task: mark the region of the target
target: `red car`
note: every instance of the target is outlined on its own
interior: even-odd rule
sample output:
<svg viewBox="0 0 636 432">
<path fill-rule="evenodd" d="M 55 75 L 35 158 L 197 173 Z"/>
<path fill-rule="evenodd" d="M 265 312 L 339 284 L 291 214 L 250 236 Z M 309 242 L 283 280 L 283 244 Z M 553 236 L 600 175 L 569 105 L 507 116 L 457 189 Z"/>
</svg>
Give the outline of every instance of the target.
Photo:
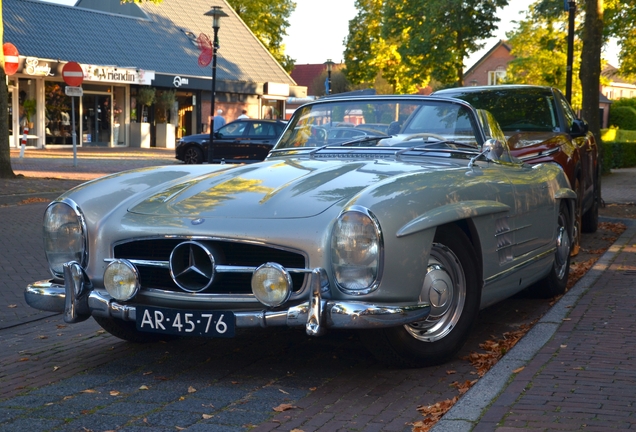
<svg viewBox="0 0 636 432">
<path fill-rule="evenodd" d="M 585 120 L 578 118 L 573 109 L 559 90 L 551 87 L 524 85 L 501 85 L 497 86 L 465 87 L 440 90 L 434 95 L 453 97 L 467 101 L 476 108 L 491 111 L 507 138 L 512 154 L 518 158 L 530 164 L 556 162 L 564 169 L 572 188 L 578 195 L 573 254 L 577 253 L 579 248 L 581 232 L 596 232 L 598 224 L 598 211 L 601 198 L 601 168 L 597 143 Z"/>
</svg>

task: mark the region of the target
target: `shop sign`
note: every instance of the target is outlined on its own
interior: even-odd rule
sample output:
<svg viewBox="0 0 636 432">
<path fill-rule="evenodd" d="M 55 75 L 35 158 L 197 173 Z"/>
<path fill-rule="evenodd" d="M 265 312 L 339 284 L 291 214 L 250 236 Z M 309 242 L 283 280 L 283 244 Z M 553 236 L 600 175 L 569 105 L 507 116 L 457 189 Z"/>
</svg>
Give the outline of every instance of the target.
<svg viewBox="0 0 636 432">
<path fill-rule="evenodd" d="M 26 57 L 24 67 L 23 65 L 22 71 L 23 73 L 34 76 L 56 76 L 52 73 L 53 67 L 48 61 L 39 59 L 34 57 Z M 57 66 L 57 62 L 55 62 L 55 66 Z"/>
<path fill-rule="evenodd" d="M 270 82 L 266 82 L 264 86 L 264 94 L 274 96 L 289 96 L 289 85 L 287 84 L 278 83 Z"/>
<path fill-rule="evenodd" d="M 154 78 L 155 72 L 131 68 L 123 68 L 111 66 L 106 66 L 90 65 L 82 64 L 83 67 L 86 72 L 85 77 L 85 81 L 100 82 L 105 82 L 127 84 L 135 84 L 150 85 Z"/>
<path fill-rule="evenodd" d="M 173 83 L 174 87 L 178 88 L 182 86 L 183 85 L 188 85 L 189 83 L 188 78 L 177 76 L 175 76 L 173 80 Z"/>
</svg>

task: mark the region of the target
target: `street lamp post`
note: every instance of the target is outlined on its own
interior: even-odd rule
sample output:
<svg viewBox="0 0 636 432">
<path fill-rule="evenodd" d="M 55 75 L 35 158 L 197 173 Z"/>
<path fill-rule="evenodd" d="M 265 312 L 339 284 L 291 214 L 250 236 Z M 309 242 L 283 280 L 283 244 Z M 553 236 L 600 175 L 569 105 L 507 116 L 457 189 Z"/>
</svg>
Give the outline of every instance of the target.
<svg viewBox="0 0 636 432">
<path fill-rule="evenodd" d="M 568 40 L 567 41 L 568 48 L 567 55 L 566 80 L 566 100 L 571 104 L 572 88 L 573 60 L 574 36 L 574 32 L 576 9 L 576 5 L 575 0 L 565 0 L 566 11 L 569 11 Z"/>
<path fill-rule="evenodd" d="M 332 85 L 331 78 L 332 68 L 334 64 L 331 59 L 328 59 L 325 63 L 327 70 L 328 77 L 327 78 L 327 95 L 333 94 L 332 93 Z"/>
<path fill-rule="evenodd" d="M 208 156 L 207 160 L 209 164 L 213 163 L 214 152 L 213 148 L 214 130 L 215 100 L 216 81 L 217 49 L 219 48 L 218 35 L 220 27 L 220 18 L 229 16 L 218 6 L 213 6 L 211 10 L 204 14 L 206 16 L 212 16 L 213 22 L 212 26 L 213 28 L 213 43 L 212 74 L 211 97 L 211 118 L 210 133 L 208 151 Z"/>
</svg>

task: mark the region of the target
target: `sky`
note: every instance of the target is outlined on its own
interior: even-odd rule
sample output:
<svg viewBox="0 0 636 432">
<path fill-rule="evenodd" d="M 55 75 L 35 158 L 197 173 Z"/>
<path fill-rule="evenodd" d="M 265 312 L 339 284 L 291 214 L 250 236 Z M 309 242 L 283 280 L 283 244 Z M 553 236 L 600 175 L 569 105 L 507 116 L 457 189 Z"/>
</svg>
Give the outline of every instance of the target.
<svg viewBox="0 0 636 432">
<path fill-rule="evenodd" d="M 306 64 L 323 63 L 329 59 L 337 63 L 342 62 L 344 49 L 343 41 L 347 35 L 349 21 L 356 16 L 355 0 L 295 0 L 297 6 L 289 20 L 290 26 L 287 30 L 288 35 L 284 39 L 287 55 L 296 60 L 296 64 Z M 524 13 L 535 0 L 510 0 L 508 6 L 499 10 L 498 15 L 500 19 L 498 30 L 492 38 L 487 40 L 483 49 L 470 55 L 465 64 L 466 68 L 470 67 L 501 39 L 506 39 L 505 33 L 517 27 L 513 21 L 523 20 Z M 618 66 L 614 50 L 604 56 L 613 66 Z"/>
<path fill-rule="evenodd" d="M 296 0 L 296 9 L 289 18 L 290 26 L 283 40 L 286 48 L 285 53 L 295 60 L 296 64 L 312 64 L 323 63 L 330 59 L 338 64 L 343 61 L 344 41 L 348 33 L 349 21 L 356 16 L 355 0 Z M 515 28 L 514 20 L 519 21 L 524 17 L 523 13 L 535 0 L 510 0 L 510 5 L 500 10 L 498 14 L 500 27 L 492 38 L 487 40 L 483 49 L 470 55 L 465 62 L 466 69 L 470 67 L 501 39 L 505 39 L 505 33 Z M 612 46 L 603 56 L 614 66 L 618 66 L 616 47 Z M 45 0 L 50 2 L 71 5 L 75 4 L 77 0 Z"/>
</svg>

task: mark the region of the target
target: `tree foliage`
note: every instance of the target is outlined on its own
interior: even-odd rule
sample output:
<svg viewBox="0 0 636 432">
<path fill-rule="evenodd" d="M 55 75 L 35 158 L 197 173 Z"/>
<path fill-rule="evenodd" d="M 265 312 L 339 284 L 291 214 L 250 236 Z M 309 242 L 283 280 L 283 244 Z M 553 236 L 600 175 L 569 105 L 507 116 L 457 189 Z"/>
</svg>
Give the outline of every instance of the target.
<svg viewBox="0 0 636 432">
<path fill-rule="evenodd" d="M 484 46 L 484 42 L 480 42 L 492 36 L 500 19 L 496 15 L 497 9 L 507 5 L 509 0 L 420 0 L 407 2 L 406 14 L 411 17 L 412 29 L 410 33 L 410 43 L 407 51 L 407 55 L 420 55 L 423 59 L 422 65 L 432 71 L 432 77 L 444 84 L 455 84 L 459 86 L 463 85 L 463 76 L 464 60 L 469 54 L 478 50 Z"/>
<path fill-rule="evenodd" d="M 345 60 L 349 80 L 353 83 L 372 82 L 378 73 L 392 85 L 395 93 L 412 93 L 427 85 L 432 77 L 443 84 L 462 84 L 464 57 L 484 46 L 478 42 L 491 36 L 498 20 L 495 10 L 508 4 L 507 0 L 356 0 L 358 15 L 349 23 L 349 33 L 346 41 Z"/>
<path fill-rule="evenodd" d="M 286 31 L 290 24 L 288 20 L 297 5 L 292 0 L 228 0 L 228 2 L 239 16 L 267 49 L 270 53 L 283 67 L 287 72 L 291 72 L 294 66 L 294 60 L 285 54 L 285 46 L 283 43 L 283 37 L 287 34 Z"/>
<path fill-rule="evenodd" d="M 531 8 L 526 14 L 525 19 L 519 22 L 516 29 L 507 33 L 508 43 L 512 46 L 511 55 L 515 57 L 508 65 L 505 82 L 511 84 L 522 84 L 545 85 L 555 87 L 566 93 L 567 58 L 568 49 L 567 42 L 567 15 L 562 6 L 558 14 L 555 10 L 545 15 L 539 8 Z M 580 109 L 582 100 L 580 80 L 576 79 L 580 66 L 581 41 L 577 39 L 574 46 L 573 67 L 572 105 L 576 109 Z"/>
<path fill-rule="evenodd" d="M 332 94 L 342 93 L 350 90 L 349 83 L 343 70 L 336 68 L 331 72 L 331 86 Z M 324 96 L 326 93 L 326 88 L 325 83 L 328 78 L 328 71 L 324 71 L 313 80 L 308 89 L 308 94 L 319 96 Z"/>
<path fill-rule="evenodd" d="M 619 58 L 620 64 L 620 75 L 627 76 L 636 77 L 636 57 L 634 54 L 636 51 L 636 0 L 603 0 L 599 0 L 601 9 L 601 16 L 603 23 L 603 28 L 604 42 L 610 37 L 615 37 L 620 48 Z"/>
</svg>

